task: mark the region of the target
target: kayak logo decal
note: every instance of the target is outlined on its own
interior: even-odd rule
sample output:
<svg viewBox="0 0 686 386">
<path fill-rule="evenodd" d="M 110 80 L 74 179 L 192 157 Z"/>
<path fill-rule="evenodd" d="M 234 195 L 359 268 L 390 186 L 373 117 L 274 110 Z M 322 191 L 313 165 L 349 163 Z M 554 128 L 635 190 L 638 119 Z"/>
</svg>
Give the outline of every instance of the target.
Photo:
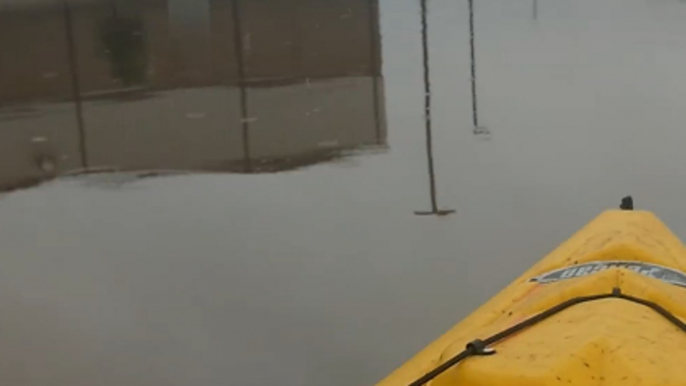
<svg viewBox="0 0 686 386">
<path fill-rule="evenodd" d="M 611 268 L 622 268 L 634 271 L 645 276 L 660 280 L 677 286 L 686 287 L 686 274 L 674 269 L 647 263 L 632 261 L 596 261 L 567 267 L 545 273 L 529 280 L 529 281 L 544 284 L 556 282 L 563 280 L 581 277 L 593 274 Z"/>
</svg>

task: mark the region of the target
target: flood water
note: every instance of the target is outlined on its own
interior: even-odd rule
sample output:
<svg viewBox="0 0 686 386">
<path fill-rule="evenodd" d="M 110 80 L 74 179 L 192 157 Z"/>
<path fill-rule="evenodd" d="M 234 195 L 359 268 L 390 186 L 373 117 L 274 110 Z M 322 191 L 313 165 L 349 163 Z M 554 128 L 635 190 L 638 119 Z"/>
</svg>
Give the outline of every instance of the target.
<svg viewBox="0 0 686 386">
<path fill-rule="evenodd" d="M 638 207 L 655 211 L 678 235 L 686 237 L 686 154 L 686 4 L 673 0 L 475 0 L 475 61 L 479 124 L 489 132 L 474 134 L 468 1 L 427 0 L 424 24 L 418 0 L 0 0 L 0 383 L 20 385 L 372 385 L 483 302 L 605 208 L 616 207 L 622 195 L 633 194 Z"/>
</svg>

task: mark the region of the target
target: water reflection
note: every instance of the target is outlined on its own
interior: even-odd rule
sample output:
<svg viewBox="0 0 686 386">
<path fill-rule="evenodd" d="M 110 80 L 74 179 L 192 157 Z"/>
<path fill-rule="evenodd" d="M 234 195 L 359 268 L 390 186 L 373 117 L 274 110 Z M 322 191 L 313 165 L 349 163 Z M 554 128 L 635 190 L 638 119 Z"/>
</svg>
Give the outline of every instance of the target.
<svg viewBox="0 0 686 386">
<path fill-rule="evenodd" d="M 0 59 L 0 153 L 4 154 L 0 170 L 0 191 L 29 186 L 57 175 L 109 170 L 140 170 L 205 171 L 255 173 L 283 171 L 332 160 L 352 154 L 382 150 L 387 146 L 377 4 L 375 0 L 344 0 L 323 3 L 315 0 L 277 1 L 206 0 L 193 2 L 174 0 L 42 0 L 29 2 L 11 1 L 0 5 L 0 51 L 14 54 Z"/>
</svg>

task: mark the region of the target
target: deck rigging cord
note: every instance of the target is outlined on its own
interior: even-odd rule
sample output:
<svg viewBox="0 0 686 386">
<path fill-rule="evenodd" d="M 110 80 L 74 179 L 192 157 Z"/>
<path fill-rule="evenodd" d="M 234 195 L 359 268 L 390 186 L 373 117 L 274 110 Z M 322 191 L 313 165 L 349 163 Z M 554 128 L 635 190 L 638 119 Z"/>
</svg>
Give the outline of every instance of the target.
<svg viewBox="0 0 686 386">
<path fill-rule="evenodd" d="M 651 301 L 623 294 L 620 288 L 614 288 L 611 293 L 577 297 L 570 299 L 555 306 L 483 340 L 477 339 L 469 343 L 463 351 L 448 360 L 412 383 L 408 386 L 422 386 L 439 376 L 449 369 L 466 359 L 473 356 L 482 356 L 495 354 L 495 350 L 489 347 L 491 345 L 532 326 L 572 306 L 593 301 L 607 299 L 620 299 L 643 305 L 655 311 L 681 330 L 686 333 L 686 323 L 658 304 Z"/>
</svg>

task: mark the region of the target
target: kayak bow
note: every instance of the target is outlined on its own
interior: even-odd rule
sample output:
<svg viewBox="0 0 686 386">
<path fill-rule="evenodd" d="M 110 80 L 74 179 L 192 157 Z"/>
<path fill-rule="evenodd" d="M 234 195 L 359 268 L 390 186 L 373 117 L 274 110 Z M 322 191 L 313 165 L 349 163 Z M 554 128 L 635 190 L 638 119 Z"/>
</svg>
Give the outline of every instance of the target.
<svg viewBox="0 0 686 386">
<path fill-rule="evenodd" d="M 681 370 L 686 362 L 686 265 L 686 247 L 659 219 L 649 212 L 633 210 L 633 203 L 625 198 L 621 211 L 606 211 L 544 258 L 488 302 L 382 381 L 376 386 L 494 386 L 603 385 L 686 386 L 686 371 Z"/>
</svg>

